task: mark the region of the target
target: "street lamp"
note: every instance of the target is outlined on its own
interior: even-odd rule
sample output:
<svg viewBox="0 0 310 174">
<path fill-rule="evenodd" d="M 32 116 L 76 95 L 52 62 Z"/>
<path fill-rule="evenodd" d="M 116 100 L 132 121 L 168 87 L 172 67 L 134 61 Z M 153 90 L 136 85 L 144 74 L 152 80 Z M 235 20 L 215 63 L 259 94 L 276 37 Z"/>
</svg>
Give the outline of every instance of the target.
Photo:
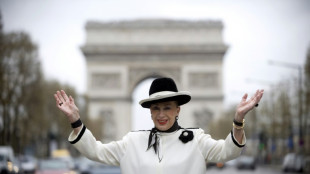
<svg viewBox="0 0 310 174">
<path fill-rule="evenodd" d="M 271 160 L 275 159 L 275 153 L 274 153 L 276 149 L 275 141 L 276 137 L 275 124 L 275 109 L 273 105 L 272 104 L 273 109 L 272 107 L 271 122 L 270 121 L 271 126 L 271 148 L 267 148 L 271 150 L 271 151 L 272 157 L 271 155 Z M 261 85 L 268 86 L 268 88 L 273 88 L 274 84 L 270 81 L 263 80 L 259 79 L 252 79 L 248 78 L 247 77 L 246 82 L 252 83 L 256 83 Z M 257 127 L 256 125 L 254 129 L 257 134 L 259 138 L 260 143 L 264 142 L 266 137 L 265 136 L 262 131 L 259 131 L 255 128 Z M 255 115 L 255 123 L 257 124 L 258 120 L 257 122 L 256 113 Z M 271 93 L 271 99 L 273 99 L 273 93 Z"/>
<path fill-rule="evenodd" d="M 299 89 L 298 96 L 299 94 L 298 107 L 299 105 L 298 109 L 299 129 L 299 146 L 302 147 L 303 145 L 303 140 L 302 123 L 302 112 L 303 108 L 302 101 L 302 66 L 298 64 L 288 63 L 286 62 L 272 61 L 270 59 L 269 64 L 272 65 L 280 66 L 293 69 L 297 69 L 298 71 L 298 87 Z"/>
</svg>

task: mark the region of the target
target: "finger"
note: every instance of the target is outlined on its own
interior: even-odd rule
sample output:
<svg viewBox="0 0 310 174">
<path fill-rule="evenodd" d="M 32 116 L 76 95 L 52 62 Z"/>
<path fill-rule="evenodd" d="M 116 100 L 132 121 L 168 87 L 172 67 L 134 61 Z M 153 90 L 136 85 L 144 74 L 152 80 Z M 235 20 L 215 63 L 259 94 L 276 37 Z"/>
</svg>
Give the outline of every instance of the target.
<svg viewBox="0 0 310 174">
<path fill-rule="evenodd" d="M 57 95 L 58 94 L 54 94 L 54 97 L 56 101 L 56 105 L 60 104 L 59 103 L 59 99 Z"/>
<path fill-rule="evenodd" d="M 254 95 L 252 95 L 252 97 L 250 98 L 250 102 L 251 101 L 255 100 L 259 93 L 259 91 L 257 89 Z"/>
<path fill-rule="evenodd" d="M 54 95 L 54 97 L 57 103 L 57 100 L 59 100 L 57 95 L 57 91 Z"/>
<path fill-rule="evenodd" d="M 65 101 L 69 101 L 69 99 L 67 95 L 64 90 L 61 90 L 61 93 Z"/>
<path fill-rule="evenodd" d="M 263 97 L 264 92 L 264 89 L 260 90 L 261 97 L 262 95 Z"/>
<path fill-rule="evenodd" d="M 259 102 L 260 102 L 261 99 L 263 95 L 264 90 L 257 90 L 256 95 L 255 93 L 255 98 L 253 99 L 254 103 L 254 104 L 257 108 Z"/>
<path fill-rule="evenodd" d="M 62 103 L 59 99 L 57 94 L 54 94 L 54 96 L 56 100 L 56 105 L 59 109 L 61 105 L 60 103 Z"/>
<path fill-rule="evenodd" d="M 69 101 L 70 99 L 70 103 L 74 104 L 74 99 L 70 94 Z"/>
<path fill-rule="evenodd" d="M 244 102 L 245 102 L 248 96 L 247 92 L 246 94 L 245 92 L 244 96 L 243 96 L 241 101 Z"/>
<path fill-rule="evenodd" d="M 258 103 L 260 101 L 264 93 L 264 90 L 260 90 L 258 96 Z"/>
<path fill-rule="evenodd" d="M 61 94 L 60 91 L 57 91 L 57 95 L 60 101 L 60 103 L 63 102 L 65 102 L 65 100 Z"/>
</svg>

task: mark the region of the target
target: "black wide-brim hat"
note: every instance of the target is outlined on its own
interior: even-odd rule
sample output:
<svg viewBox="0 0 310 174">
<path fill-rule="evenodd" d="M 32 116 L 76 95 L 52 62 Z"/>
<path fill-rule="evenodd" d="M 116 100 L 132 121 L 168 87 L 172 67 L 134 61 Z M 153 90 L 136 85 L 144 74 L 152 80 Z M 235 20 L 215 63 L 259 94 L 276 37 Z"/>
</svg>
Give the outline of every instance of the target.
<svg viewBox="0 0 310 174">
<path fill-rule="evenodd" d="M 151 104 L 158 103 L 158 102 L 175 101 L 177 102 L 179 106 L 187 103 L 191 100 L 191 96 L 190 92 L 186 91 L 178 91 L 177 87 L 173 79 L 164 77 L 165 78 L 158 78 L 153 81 L 150 87 L 149 92 L 149 98 L 141 100 L 139 103 L 142 107 L 146 108 L 150 108 Z"/>
</svg>

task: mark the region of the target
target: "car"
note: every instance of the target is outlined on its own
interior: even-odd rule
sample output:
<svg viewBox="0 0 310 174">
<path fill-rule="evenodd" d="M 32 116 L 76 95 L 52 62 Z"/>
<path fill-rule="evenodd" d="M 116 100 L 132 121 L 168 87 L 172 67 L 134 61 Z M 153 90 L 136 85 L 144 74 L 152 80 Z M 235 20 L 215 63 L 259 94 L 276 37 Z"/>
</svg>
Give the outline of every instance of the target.
<svg viewBox="0 0 310 174">
<path fill-rule="evenodd" d="M 75 159 L 76 170 L 80 173 L 78 174 L 121 174 L 121 170 L 119 166 L 111 166 L 103 164 L 102 163 L 90 160 L 85 157 L 80 157 Z"/>
<path fill-rule="evenodd" d="M 17 164 L 17 162 L 13 161 L 10 160 L 9 157 L 0 154 L 0 174 L 16 174 L 20 173 L 20 168 Z"/>
<path fill-rule="evenodd" d="M 244 155 L 239 157 L 238 157 L 236 161 L 236 165 L 237 169 L 248 169 L 255 170 L 256 168 L 256 160 L 254 156 L 248 156 Z"/>
<path fill-rule="evenodd" d="M 306 165 L 305 160 L 303 155 L 295 153 L 289 153 L 285 155 L 282 165 L 282 170 L 285 172 L 303 172 L 306 167 Z"/>
<path fill-rule="evenodd" d="M 20 173 L 20 167 L 18 161 L 15 159 L 14 154 L 13 148 L 10 146 L 0 146 L 0 174 L 16 174 Z"/>
<path fill-rule="evenodd" d="M 207 168 L 211 168 L 215 167 L 220 169 L 224 168 L 224 163 L 222 162 L 208 162 L 207 164 Z"/>
<path fill-rule="evenodd" d="M 76 172 L 72 170 L 71 170 L 69 165 L 63 161 L 58 159 L 43 159 L 38 162 L 37 171 L 36 169 L 35 174 L 65 174 L 63 173 L 70 174 L 76 174 Z"/>
<path fill-rule="evenodd" d="M 93 164 L 94 163 L 96 162 L 92 161 L 85 157 L 79 157 L 74 159 L 75 165 L 75 169 L 81 174 L 89 174 L 89 170 L 90 168 Z"/>
<path fill-rule="evenodd" d="M 0 174 L 5 174 L 9 173 L 8 164 L 9 160 L 8 157 L 7 157 L 4 155 L 0 155 Z"/>
<path fill-rule="evenodd" d="M 225 162 L 224 166 L 225 164 L 225 167 L 229 167 L 234 168 L 237 166 L 237 159 L 232 159 L 234 160 L 230 160 L 226 162 Z"/>
<path fill-rule="evenodd" d="M 37 162 L 36 158 L 32 156 L 27 155 L 25 156 L 20 156 L 19 159 L 21 164 L 21 168 L 24 173 L 25 174 L 32 174 L 34 173 L 36 168 Z"/>
<path fill-rule="evenodd" d="M 120 167 L 116 166 L 109 166 L 101 164 L 95 164 L 97 165 L 92 165 L 89 170 L 89 173 L 87 174 L 121 174 L 121 170 Z"/>
<path fill-rule="evenodd" d="M 70 154 L 69 150 L 65 149 L 57 149 L 53 151 L 52 154 L 52 158 L 56 159 L 61 160 L 65 163 L 67 163 L 67 164 L 70 168 L 71 169 L 75 168 L 74 167 L 74 163 L 73 159 Z"/>
</svg>

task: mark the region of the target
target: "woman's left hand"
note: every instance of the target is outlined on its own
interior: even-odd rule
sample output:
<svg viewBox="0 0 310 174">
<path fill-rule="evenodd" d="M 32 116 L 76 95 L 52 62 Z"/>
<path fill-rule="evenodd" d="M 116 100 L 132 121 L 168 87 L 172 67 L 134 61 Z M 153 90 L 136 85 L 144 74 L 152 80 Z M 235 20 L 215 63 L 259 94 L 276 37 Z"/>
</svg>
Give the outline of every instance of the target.
<svg viewBox="0 0 310 174">
<path fill-rule="evenodd" d="M 242 121 L 247 113 L 251 110 L 258 104 L 262 97 L 264 92 L 264 90 L 257 90 L 255 94 L 248 100 L 247 101 L 248 94 L 246 94 L 243 96 L 241 101 L 237 107 L 236 111 L 235 120 L 239 122 L 243 122 Z"/>
</svg>

